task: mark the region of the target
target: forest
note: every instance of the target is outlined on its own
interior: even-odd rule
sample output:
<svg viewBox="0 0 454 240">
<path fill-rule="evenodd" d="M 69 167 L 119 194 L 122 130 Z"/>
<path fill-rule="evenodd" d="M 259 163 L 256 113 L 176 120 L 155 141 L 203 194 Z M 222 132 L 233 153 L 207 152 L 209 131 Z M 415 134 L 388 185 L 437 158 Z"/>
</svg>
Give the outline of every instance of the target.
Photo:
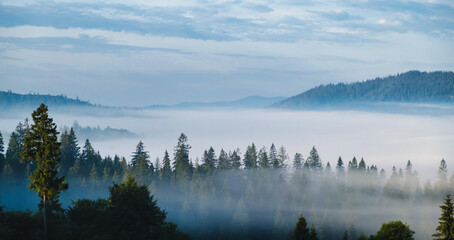
<svg viewBox="0 0 454 240">
<path fill-rule="evenodd" d="M 14 202 L 0 202 L 0 235 L 2 239 L 43 239 L 42 217 L 48 215 L 48 225 L 49 239 L 214 239 L 390 239 L 388 234 L 398 228 L 399 239 L 429 239 L 434 235 L 438 240 L 451 233 L 451 228 L 446 228 L 446 223 L 452 220 L 452 204 L 449 194 L 454 190 L 454 176 L 449 176 L 447 162 L 442 158 L 433 184 L 429 179 L 423 185 L 410 160 L 403 162 L 403 166 L 395 166 L 389 173 L 374 164 L 368 164 L 363 157 L 347 159 L 322 160 L 316 147 L 312 147 L 306 157 L 301 153 L 288 154 L 285 147 L 272 144 L 268 147 L 251 144 L 243 151 L 239 149 L 217 151 L 210 147 L 194 159 L 189 157 L 191 147 L 188 136 L 181 133 L 172 149 L 163 153 L 162 158 L 151 159 L 143 141 L 138 142 L 129 159 L 122 156 L 102 156 L 87 138 L 80 143 L 73 128 L 58 133 L 52 119 L 48 118 L 45 123 L 52 123 L 55 157 L 50 171 L 59 184 L 57 194 L 53 193 L 47 210 L 43 210 L 46 200 L 35 200 L 38 211 L 6 211 Z M 5 144 L 0 132 L 0 200 L 3 195 L 16 193 L 13 188 L 27 189 L 28 179 L 34 181 L 41 166 L 35 151 L 41 147 L 30 147 L 31 138 L 49 139 L 38 134 L 36 130 L 40 119 L 35 116 L 40 112 L 47 117 L 47 107 L 42 105 L 32 114 L 33 122 L 26 120 L 19 123 Z M 72 201 L 59 200 L 59 191 L 71 192 Z M 441 211 L 448 217 L 442 218 L 438 207 L 445 198 L 445 207 Z M 19 196 L 9 196 L 18 201 Z M 440 216 L 440 225 L 436 222 Z"/>
<path fill-rule="evenodd" d="M 318 86 L 295 96 L 289 98 L 273 105 L 273 107 L 296 108 L 308 108 L 324 106 L 328 106 L 332 107 L 348 103 L 387 102 L 435 103 L 454 103 L 454 72 L 449 71 L 445 72 L 441 71 L 430 72 L 410 71 L 408 72 L 382 78 L 377 78 L 370 80 L 360 82 L 331 84 Z"/>
</svg>

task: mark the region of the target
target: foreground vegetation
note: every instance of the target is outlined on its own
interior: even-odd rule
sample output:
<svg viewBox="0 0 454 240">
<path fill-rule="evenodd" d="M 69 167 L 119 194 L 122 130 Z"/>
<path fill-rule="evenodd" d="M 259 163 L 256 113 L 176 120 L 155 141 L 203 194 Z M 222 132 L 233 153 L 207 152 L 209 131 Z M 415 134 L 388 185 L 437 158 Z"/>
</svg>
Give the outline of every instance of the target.
<svg viewBox="0 0 454 240">
<path fill-rule="evenodd" d="M 52 122 L 47 116 L 47 108 L 42 106 L 33 114 L 34 122 L 30 127 L 27 121 L 20 123 L 10 137 L 5 157 L 3 139 L 0 134 L 0 163 L 2 188 L 7 189 L 12 179 L 31 178 L 31 189 L 36 191 L 41 199 L 40 210 L 36 212 L 1 212 L 0 234 L 2 239 L 42 239 L 45 232 L 49 232 L 49 239 L 121 239 L 125 238 L 146 239 L 184 239 L 189 237 L 176 230 L 177 226 L 166 219 L 177 223 L 180 229 L 197 239 L 250 239 L 254 238 L 265 239 L 390 239 L 394 235 L 398 239 L 411 239 L 414 233 L 407 224 L 400 221 L 387 222 L 374 234 L 382 222 L 397 219 L 409 219 L 424 239 L 434 234 L 434 207 L 442 197 L 451 192 L 454 186 L 453 177 L 449 182 L 446 162 L 441 160 L 437 180 L 433 186 L 429 181 L 421 188 L 418 175 L 409 160 L 404 170 L 394 168 L 389 179 L 385 171 L 374 165 L 367 166 L 364 158 L 359 161 L 354 157 L 346 166 L 340 156 L 333 168 L 329 162 L 323 164 L 316 148 L 312 148 L 307 159 L 300 153 L 296 153 L 291 162 L 284 147 L 277 148 L 273 143 L 269 149 L 263 147 L 259 150 L 252 143 L 242 155 L 239 149 L 229 152 L 221 150 L 217 157 L 213 148 L 206 150 L 201 161 L 189 159 L 190 146 L 186 136 L 182 133 L 173 152 L 173 162 L 166 150 L 162 160 L 158 159 L 152 164 L 143 142 L 139 142 L 129 164 L 121 157 L 101 157 L 87 138 L 81 152 L 73 129 L 63 132 L 58 140 L 55 126 L 48 128 L 38 128 L 39 122 Z M 77 193 L 76 198 L 80 198 L 87 191 L 109 187 L 109 197 L 98 199 L 76 199 L 66 210 L 59 204 L 59 193 L 66 189 L 66 182 Z M 436 235 L 440 240 L 451 231 L 452 206 L 444 211 Z M 48 213 L 49 231 L 43 229 L 41 218 L 45 218 Z M 47 139 L 47 150 L 41 151 L 41 139 Z M 310 228 L 302 214 L 310 221 Z M 49 205 L 48 210 L 44 210 L 45 202 Z M 159 203 L 154 200 L 153 195 L 159 198 Z M 44 171 L 52 174 L 37 174 Z M 110 186 L 112 182 L 122 183 Z M 366 233 L 373 235 L 366 238 Z"/>
</svg>

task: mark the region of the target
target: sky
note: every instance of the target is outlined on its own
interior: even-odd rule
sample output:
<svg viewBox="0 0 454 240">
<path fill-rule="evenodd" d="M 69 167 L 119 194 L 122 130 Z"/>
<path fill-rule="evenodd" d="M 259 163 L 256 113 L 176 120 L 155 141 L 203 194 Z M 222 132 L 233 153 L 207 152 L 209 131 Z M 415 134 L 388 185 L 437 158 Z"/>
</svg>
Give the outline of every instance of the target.
<svg viewBox="0 0 454 240">
<path fill-rule="evenodd" d="M 413 70 L 430 71 L 439 70 L 454 71 L 454 4 L 453 0 L 338 1 L 285 0 L 271 1 L 186 0 L 182 1 L 161 0 L 147 1 L 140 0 L 122 1 L 68 1 L 0 0 L 0 89 L 21 93 L 63 94 L 99 104 L 121 106 L 143 106 L 155 104 L 173 104 L 184 101 L 209 101 L 232 100 L 252 95 L 273 96 L 293 96 L 320 84 L 360 81 Z"/>
</svg>

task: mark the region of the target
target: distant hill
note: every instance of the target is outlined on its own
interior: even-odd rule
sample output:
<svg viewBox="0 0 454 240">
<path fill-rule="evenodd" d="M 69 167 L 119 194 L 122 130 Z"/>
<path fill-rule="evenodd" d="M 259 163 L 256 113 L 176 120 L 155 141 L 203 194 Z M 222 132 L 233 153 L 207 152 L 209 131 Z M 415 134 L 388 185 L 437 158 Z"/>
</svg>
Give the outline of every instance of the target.
<svg viewBox="0 0 454 240">
<path fill-rule="evenodd" d="M 123 114 L 124 111 L 118 111 L 126 108 L 106 106 L 97 104 L 93 104 L 89 102 L 78 99 L 69 98 L 63 95 L 24 94 L 20 94 L 9 91 L 0 91 L 0 117 L 12 116 L 13 115 L 21 116 L 25 113 L 29 113 L 36 109 L 42 103 L 46 104 L 51 112 L 56 112 L 75 115 L 84 114 L 84 115 L 107 116 L 117 116 Z"/>
<path fill-rule="evenodd" d="M 409 103 L 416 104 L 454 104 L 454 72 L 444 72 L 441 71 L 431 72 L 410 71 L 405 73 L 395 75 L 361 82 L 349 83 L 343 83 L 323 85 L 313 88 L 300 94 L 271 105 L 271 107 L 278 108 L 305 109 L 336 108 L 366 108 L 372 106 L 378 106 L 379 103 L 385 103 L 380 105 L 388 108 L 390 103 L 400 103 L 407 107 Z"/>
<path fill-rule="evenodd" d="M 243 108 L 247 109 L 252 108 L 263 108 L 268 106 L 272 104 L 286 99 L 286 97 L 274 97 L 252 96 L 247 97 L 232 101 L 203 102 L 184 102 L 173 105 L 153 105 L 145 107 L 147 108 L 152 108 L 156 109 L 161 108 L 184 109 L 203 109 L 208 108 L 206 109 L 213 108 Z"/>
<path fill-rule="evenodd" d="M 50 107 L 72 106 L 85 107 L 92 107 L 96 106 L 86 101 L 81 101 L 83 100 L 69 98 L 63 95 L 59 95 L 55 96 L 53 95 L 31 94 L 22 94 L 14 93 L 10 91 L 0 91 L 0 109 L 12 109 L 32 107 L 37 108 L 42 102 Z"/>
<path fill-rule="evenodd" d="M 117 138 L 117 139 L 132 138 L 137 137 L 136 134 L 126 129 L 111 128 L 110 126 L 103 128 L 99 126 L 93 127 L 87 126 L 83 127 L 75 120 L 72 127 L 78 139 L 82 141 L 86 139 L 95 140 L 109 140 Z M 71 127 L 63 126 L 60 130 L 60 132 L 69 131 Z"/>
</svg>

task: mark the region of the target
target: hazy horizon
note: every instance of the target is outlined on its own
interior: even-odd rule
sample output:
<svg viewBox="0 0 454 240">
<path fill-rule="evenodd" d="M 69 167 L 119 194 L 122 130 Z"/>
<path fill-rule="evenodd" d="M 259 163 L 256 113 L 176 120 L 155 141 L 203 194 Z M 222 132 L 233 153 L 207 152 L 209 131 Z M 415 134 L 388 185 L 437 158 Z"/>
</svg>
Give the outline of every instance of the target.
<svg viewBox="0 0 454 240">
<path fill-rule="evenodd" d="M 244 153 L 247 146 L 254 142 L 258 149 L 264 146 L 268 148 L 273 143 L 277 146 L 284 145 L 291 160 L 296 152 L 302 153 L 305 159 L 313 145 L 318 149 L 324 164 L 328 162 L 333 166 L 337 163 L 337 158 L 341 155 L 346 165 L 354 156 L 359 159 L 363 156 L 367 165 L 377 165 L 379 169 L 384 168 L 389 177 L 393 165 L 404 170 L 407 160 L 411 160 L 423 180 L 421 186 L 429 176 L 434 177 L 442 157 L 446 160 L 450 169 L 454 170 L 454 150 L 450 146 L 454 145 L 454 126 L 449 123 L 454 122 L 454 115 L 439 116 L 395 114 L 358 111 L 296 111 L 259 109 L 251 110 L 234 110 L 139 110 L 113 117 L 89 116 L 51 113 L 52 117 L 60 129 L 64 126 L 72 126 L 75 120 L 82 126 L 126 129 L 136 134 L 137 137 L 106 139 L 90 139 L 95 150 L 99 150 L 102 156 L 119 154 L 129 160 L 139 140 L 144 142 L 146 150 L 150 152 L 151 162 L 158 158 L 162 160 L 165 150 L 172 152 L 178 137 L 182 132 L 187 135 L 191 146 L 190 157 L 194 162 L 198 157 L 200 162 L 204 151 L 212 146 L 218 155 L 222 147 L 226 151 L 239 149 Z M 11 133 L 19 122 L 31 117 L 24 113 L 23 118 L 0 119 L 1 132 Z M 78 138 L 79 146 L 83 147 L 85 140 Z M 9 137 L 4 134 L 5 145 Z"/>
</svg>

